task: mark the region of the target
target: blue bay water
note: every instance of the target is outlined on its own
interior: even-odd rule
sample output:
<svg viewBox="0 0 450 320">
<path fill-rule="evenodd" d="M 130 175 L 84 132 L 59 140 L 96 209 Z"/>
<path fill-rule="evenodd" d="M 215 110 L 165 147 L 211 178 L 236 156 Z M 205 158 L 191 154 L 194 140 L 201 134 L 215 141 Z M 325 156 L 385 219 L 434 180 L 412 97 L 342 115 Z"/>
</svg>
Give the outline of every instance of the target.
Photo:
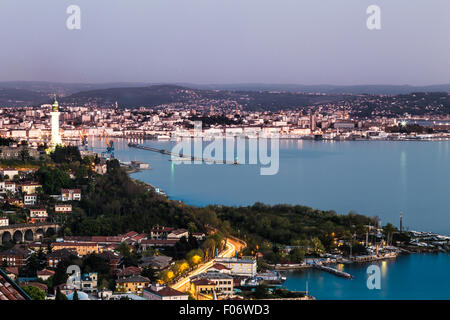
<svg viewBox="0 0 450 320">
<path fill-rule="evenodd" d="M 448 270 L 450 263 L 450 254 L 440 254 L 417 254 L 403 255 L 395 259 L 380 261 L 375 263 L 380 267 L 381 273 L 380 289 L 368 289 L 367 282 L 368 278 L 367 267 L 371 264 L 361 264 L 339 265 L 338 268 L 355 276 L 352 280 L 346 279 L 318 270 L 308 270 L 293 272 L 286 272 L 287 279 L 283 286 L 295 291 L 304 291 L 308 284 L 309 293 L 319 300 L 327 300 L 353 299 L 362 300 L 411 300 L 422 299 L 445 300 L 450 299 L 450 274 Z"/>
<path fill-rule="evenodd" d="M 182 200 L 189 204 L 200 206 L 211 204 L 219 204 L 237 206 L 263 202 L 269 204 L 287 203 L 304 205 L 325 210 L 334 210 L 339 213 L 347 213 L 353 211 L 370 216 L 379 216 L 383 224 L 390 222 L 398 226 L 400 212 L 403 213 L 404 226 L 412 230 L 431 231 L 450 235 L 450 141 L 425 142 L 409 141 L 402 142 L 374 141 L 323 142 L 318 141 L 280 140 L 279 173 L 272 176 L 260 176 L 260 165 L 230 165 L 186 164 L 176 165 L 169 161 L 169 156 L 147 151 L 128 148 L 126 140 L 116 140 L 116 157 L 123 161 L 140 160 L 150 163 L 152 170 L 143 171 L 133 174 L 134 178 L 139 179 L 161 188 L 173 199 Z M 170 150 L 175 142 L 145 141 L 142 144 Z"/>
<path fill-rule="evenodd" d="M 173 199 L 182 200 L 189 204 L 200 206 L 211 204 L 219 204 L 236 206 L 253 204 L 258 201 L 269 204 L 289 203 L 305 205 L 324 210 L 334 210 L 340 214 L 352 211 L 371 216 L 380 216 L 383 224 L 391 222 L 398 226 L 399 214 L 403 212 L 405 226 L 411 230 L 430 231 L 450 235 L 450 141 L 422 142 L 357 141 L 335 142 L 288 140 L 280 141 L 279 173 L 272 176 L 260 176 L 260 165 L 176 165 L 169 161 L 169 156 L 158 153 L 129 148 L 126 140 L 116 138 L 116 157 L 122 161 L 141 160 L 149 163 L 153 169 L 134 173 L 133 177 L 161 188 Z M 396 259 L 377 262 L 381 269 L 381 290 L 369 290 L 366 285 L 367 277 L 366 271 L 368 264 L 355 264 L 338 266 L 354 276 L 353 280 L 342 279 L 330 274 L 315 270 L 287 273 L 286 288 L 303 291 L 308 280 L 309 292 L 318 299 L 450 299 L 450 254 L 417 254 L 400 256 Z M 157 148 L 170 150 L 176 143 L 157 141 L 140 141 L 139 143 Z M 98 152 L 105 148 L 103 141 L 93 141 L 94 151 Z"/>
</svg>

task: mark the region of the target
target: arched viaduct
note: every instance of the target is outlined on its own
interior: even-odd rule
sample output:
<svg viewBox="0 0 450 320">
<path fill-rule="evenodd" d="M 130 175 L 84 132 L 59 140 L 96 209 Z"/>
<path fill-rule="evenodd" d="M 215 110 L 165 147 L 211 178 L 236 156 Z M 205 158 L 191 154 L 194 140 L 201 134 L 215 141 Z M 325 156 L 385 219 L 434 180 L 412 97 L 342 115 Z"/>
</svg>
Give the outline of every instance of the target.
<svg viewBox="0 0 450 320">
<path fill-rule="evenodd" d="M 52 231 L 56 232 L 59 227 L 56 223 L 45 223 L 27 224 L 20 224 L 5 226 L 0 226 L 0 245 L 4 243 L 12 240 L 16 242 L 16 243 L 37 241 L 42 239 L 48 231 Z"/>
</svg>

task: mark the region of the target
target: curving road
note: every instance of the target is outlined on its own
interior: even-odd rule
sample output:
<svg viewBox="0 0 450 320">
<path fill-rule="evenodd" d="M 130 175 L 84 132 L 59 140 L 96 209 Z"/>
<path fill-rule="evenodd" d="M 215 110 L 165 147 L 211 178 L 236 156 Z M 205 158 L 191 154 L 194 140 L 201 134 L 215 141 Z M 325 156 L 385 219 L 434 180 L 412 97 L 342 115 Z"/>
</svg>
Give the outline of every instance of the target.
<svg viewBox="0 0 450 320">
<path fill-rule="evenodd" d="M 174 289 L 184 292 L 188 290 L 190 282 L 190 277 L 194 276 L 207 271 L 208 269 L 212 267 L 214 263 L 214 259 L 200 265 L 194 270 L 190 272 L 187 276 L 179 280 L 178 282 L 171 286 Z M 226 249 L 219 254 L 219 257 L 233 257 L 236 251 L 239 252 L 243 248 L 242 244 L 234 240 L 227 238 Z"/>
</svg>

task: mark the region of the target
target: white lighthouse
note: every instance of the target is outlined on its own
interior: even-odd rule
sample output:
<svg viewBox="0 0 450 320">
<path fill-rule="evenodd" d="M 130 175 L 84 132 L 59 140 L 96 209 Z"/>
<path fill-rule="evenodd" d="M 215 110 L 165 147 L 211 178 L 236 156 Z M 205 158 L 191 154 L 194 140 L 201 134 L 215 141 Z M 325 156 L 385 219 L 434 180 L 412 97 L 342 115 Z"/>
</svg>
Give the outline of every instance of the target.
<svg viewBox="0 0 450 320">
<path fill-rule="evenodd" d="M 59 131 L 59 115 L 60 115 L 58 102 L 56 98 L 56 93 L 55 96 L 55 100 L 52 106 L 51 119 L 51 139 L 50 146 L 53 150 L 57 145 L 61 145 L 62 143 L 61 137 Z"/>
</svg>

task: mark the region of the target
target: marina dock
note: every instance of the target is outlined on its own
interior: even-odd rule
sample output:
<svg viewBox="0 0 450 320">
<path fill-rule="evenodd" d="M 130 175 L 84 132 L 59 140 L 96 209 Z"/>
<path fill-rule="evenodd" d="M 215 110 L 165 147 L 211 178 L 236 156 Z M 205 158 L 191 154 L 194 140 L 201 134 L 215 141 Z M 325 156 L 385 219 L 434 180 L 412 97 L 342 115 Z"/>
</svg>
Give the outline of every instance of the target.
<svg viewBox="0 0 450 320">
<path fill-rule="evenodd" d="M 171 160 L 176 161 L 186 161 L 184 160 L 197 161 L 211 163 L 226 164 L 236 165 L 240 164 L 236 161 L 226 161 L 228 160 L 218 161 L 213 159 L 203 158 L 196 157 L 188 155 L 174 153 L 164 149 L 159 149 L 151 147 L 136 144 L 130 143 L 127 145 L 131 148 L 135 148 L 148 151 L 159 153 L 166 155 L 171 155 L 169 156 L 174 157 L 176 158 Z"/>
<path fill-rule="evenodd" d="M 341 277 L 349 279 L 353 279 L 353 276 L 348 273 L 338 270 L 334 268 L 317 264 L 314 264 L 314 267 L 318 269 L 335 275 Z"/>
</svg>

